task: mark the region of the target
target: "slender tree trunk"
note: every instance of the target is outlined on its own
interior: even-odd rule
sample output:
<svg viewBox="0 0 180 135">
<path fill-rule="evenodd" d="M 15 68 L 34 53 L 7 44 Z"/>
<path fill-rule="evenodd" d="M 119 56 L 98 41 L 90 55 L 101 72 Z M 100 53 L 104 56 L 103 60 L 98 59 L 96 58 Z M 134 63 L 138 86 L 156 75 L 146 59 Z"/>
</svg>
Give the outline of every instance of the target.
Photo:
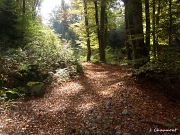
<svg viewBox="0 0 180 135">
<path fill-rule="evenodd" d="M 159 23 L 160 19 L 159 15 L 160 15 L 161 4 L 161 0 L 158 0 L 157 14 L 157 15 L 154 16 L 156 16 L 154 21 L 156 22 L 154 26 L 154 28 L 155 35 L 154 33 L 155 39 L 155 53 L 156 57 L 155 58 L 157 57 L 159 44 L 159 37 L 158 33 L 157 35 L 155 31 L 158 31 L 159 29 Z M 155 14 L 155 10 L 157 9 L 154 9 L 154 14 Z"/>
<path fill-rule="evenodd" d="M 146 46 L 149 53 L 150 47 L 150 19 L 149 6 L 149 0 L 145 0 L 145 7 L 146 21 Z"/>
<path fill-rule="evenodd" d="M 86 0 L 83 0 L 84 6 L 85 22 L 86 31 L 87 45 L 87 61 L 90 61 L 91 56 L 91 52 L 90 41 L 89 26 L 89 24 L 87 14 L 87 5 Z"/>
<path fill-rule="evenodd" d="M 105 41 L 104 46 L 105 44 L 104 48 L 104 50 L 107 46 L 108 32 L 108 25 L 107 27 L 108 23 L 108 19 L 106 11 L 105 14 L 105 28 L 104 39 L 105 39 L 104 43 Z"/>
<path fill-rule="evenodd" d="M 171 46 L 172 36 L 172 0 L 169 0 L 169 46 Z"/>
<path fill-rule="evenodd" d="M 99 51 L 100 55 L 100 61 L 102 62 L 106 62 L 105 55 L 105 22 L 106 10 L 105 12 L 106 9 L 105 0 L 101 0 L 101 9 L 100 24 L 100 47 L 99 45 L 100 49 L 99 48 L 100 52 Z"/>
<path fill-rule="evenodd" d="M 157 49 L 156 39 L 155 30 L 155 24 L 156 22 L 155 17 L 156 19 L 155 15 L 156 7 L 155 9 L 156 4 L 156 0 L 153 0 L 153 12 L 152 25 L 152 29 L 153 43 L 153 54 L 155 59 L 156 57 L 157 53 L 156 55 Z"/>
<path fill-rule="evenodd" d="M 61 4 L 62 14 L 62 21 L 61 25 L 62 25 L 61 31 L 62 35 L 61 38 L 64 39 L 65 39 L 65 9 L 64 0 L 61 0 Z"/>
<path fill-rule="evenodd" d="M 95 11 L 95 18 L 97 30 L 97 34 L 98 40 L 99 46 L 100 44 L 100 36 L 99 25 L 98 12 L 98 6 L 97 1 L 94 1 Z"/>
<path fill-rule="evenodd" d="M 130 37 L 130 29 L 129 31 L 130 27 L 129 21 L 130 17 L 128 16 L 130 16 L 129 12 L 128 8 L 129 10 L 129 5 L 127 1 L 128 0 L 124 0 L 125 8 L 125 18 L 126 32 L 126 44 L 127 54 L 127 58 L 128 60 L 132 60 L 132 46 L 131 42 L 132 44 Z M 131 20 L 130 22 L 132 22 Z"/>
<path fill-rule="evenodd" d="M 26 8 L 25 0 L 23 0 L 23 14 L 25 14 Z"/>
</svg>

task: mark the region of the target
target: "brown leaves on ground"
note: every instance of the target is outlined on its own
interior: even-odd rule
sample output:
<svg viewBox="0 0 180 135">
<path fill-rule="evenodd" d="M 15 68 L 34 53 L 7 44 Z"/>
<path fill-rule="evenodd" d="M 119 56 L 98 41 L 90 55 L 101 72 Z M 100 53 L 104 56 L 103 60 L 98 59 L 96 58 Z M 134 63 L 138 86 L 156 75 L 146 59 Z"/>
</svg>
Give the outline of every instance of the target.
<svg viewBox="0 0 180 135">
<path fill-rule="evenodd" d="M 84 73 L 80 74 L 78 78 L 62 84 L 53 88 L 48 87 L 44 97 L 38 98 L 33 98 L 22 100 L 16 100 L 9 104 L 1 103 L 0 110 L 0 134 L 4 135 L 8 134 L 13 135 L 73 135 L 125 135 L 123 134 L 129 135 L 174 134 L 179 134 L 180 126 L 178 122 L 180 118 L 179 105 L 170 101 L 159 92 L 157 85 L 150 82 L 144 82 L 140 84 L 135 83 L 130 77 L 131 73 L 125 67 L 121 67 L 114 65 L 101 64 L 83 63 Z M 161 132 L 156 132 L 161 129 Z"/>
</svg>

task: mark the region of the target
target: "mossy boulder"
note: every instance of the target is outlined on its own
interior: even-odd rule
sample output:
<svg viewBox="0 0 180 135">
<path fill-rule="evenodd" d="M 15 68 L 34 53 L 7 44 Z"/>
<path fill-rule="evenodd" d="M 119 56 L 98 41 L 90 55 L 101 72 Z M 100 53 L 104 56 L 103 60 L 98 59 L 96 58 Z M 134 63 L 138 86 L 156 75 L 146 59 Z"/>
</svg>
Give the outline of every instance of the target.
<svg viewBox="0 0 180 135">
<path fill-rule="evenodd" d="M 26 95 L 29 96 L 43 96 L 45 92 L 44 85 L 44 83 L 40 82 L 28 82 L 27 84 L 27 88 Z"/>
<path fill-rule="evenodd" d="M 20 97 L 19 93 L 16 92 L 12 90 L 9 90 L 5 92 L 7 99 L 16 99 Z"/>
</svg>

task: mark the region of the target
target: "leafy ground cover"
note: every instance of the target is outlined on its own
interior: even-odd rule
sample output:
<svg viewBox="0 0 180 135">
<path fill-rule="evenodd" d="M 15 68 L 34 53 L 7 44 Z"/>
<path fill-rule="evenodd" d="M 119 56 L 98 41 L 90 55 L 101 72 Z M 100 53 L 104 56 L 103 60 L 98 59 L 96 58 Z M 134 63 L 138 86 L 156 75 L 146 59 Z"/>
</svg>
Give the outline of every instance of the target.
<svg viewBox="0 0 180 135">
<path fill-rule="evenodd" d="M 83 73 L 80 73 L 77 77 L 73 79 L 55 86 L 55 87 L 46 86 L 46 94 L 42 97 L 29 97 L 22 99 L 18 99 L 11 102 L 0 102 L 0 134 L 20 135 L 26 135 L 30 134 L 39 135 L 118 135 L 157 135 L 161 134 L 165 135 L 170 134 L 180 134 L 180 104 L 169 99 L 163 91 L 168 88 L 163 86 L 155 81 L 139 80 L 131 78 L 132 74 L 130 70 L 125 66 L 102 64 L 82 63 Z"/>
</svg>

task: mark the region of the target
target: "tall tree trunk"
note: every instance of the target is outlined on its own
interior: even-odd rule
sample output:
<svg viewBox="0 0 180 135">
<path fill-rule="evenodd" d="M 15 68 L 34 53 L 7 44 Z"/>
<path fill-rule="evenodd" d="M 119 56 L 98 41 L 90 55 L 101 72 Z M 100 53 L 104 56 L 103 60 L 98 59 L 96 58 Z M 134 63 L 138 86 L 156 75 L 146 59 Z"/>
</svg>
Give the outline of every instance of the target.
<svg viewBox="0 0 180 135">
<path fill-rule="evenodd" d="M 157 49 L 156 39 L 155 28 L 156 22 L 155 17 L 156 19 L 155 15 L 156 7 L 156 0 L 153 0 L 153 11 L 152 15 L 153 13 L 152 24 L 152 29 L 153 43 L 153 54 L 155 59 L 156 57 L 157 53 L 156 55 Z"/>
<path fill-rule="evenodd" d="M 105 14 L 105 28 L 104 39 L 105 39 L 104 43 L 105 41 L 104 46 L 105 44 L 104 49 L 107 47 L 108 33 L 108 25 L 107 27 L 108 23 L 108 17 L 106 11 Z"/>
<path fill-rule="evenodd" d="M 87 44 L 87 61 L 90 61 L 91 56 L 91 52 L 90 41 L 89 26 L 89 24 L 87 14 L 87 5 L 86 0 L 83 0 L 84 7 L 85 21 L 86 32 Z"/>
<path fill-rule="evenodd" d="M 149 0 L 145 0 L 145 7 L 146 21 L 146 46 L 149 53 L 150 47 L 150 19 L 149 6 Z"/>
<path fill-rule="evenodd" d="M 155 58 L 156 58 L 158 53 L 159 39 L 159 35 L 157 32 L 157 35 L 155 31 L 158 31 L 159 27 L 160 17 L 159 18 L 161 6 L 161 0 L 158 0 L 157 14 L 154 16 L 154 22 L 155 20 L 154 29 L 155 35 L 154 33 L 155 41 L 155 47 L 154 45 L 155 49 L 154 47 L 155 51 L 155 56 L 156 54 Z M 156 10 L 157 9 L 154 9 L 154 15 Z M 157 4 L 155 3 L 154 3 L 155 5 Z"/>
<path fill-rule="evenodd" d="M 25 14 L 26 8 L 25 0 L 23 0 L 23 14 Z"/>
<path fill-rule="evenodd" d="M 64 0 L 61 0 L 61 4 L 62 14 L 62 21 L 61 26 L 62 24 L 61 32 L 62 36 L 60 37 L 63 39 L 65 39 L 65 7 Z"/>
<path fill-rule="evenodd" d="M 133 55 L 133 59 L 139 59 L 137 58 L 147 57 L 149 54 L 148 50 L 145 45 L 144 42 L 143 26 L 142 23 L 142 4 L 141 0 L 125 0 L 126 2 L 125 7 L 126 5 L 127 15 L 126 21 L 128 21 L 128 26 L 129 40 L 129 44 L 132 44 Z"/>
<path fill-rule="evenodd" d="M 128 60 L 132 60 L 132 42 L 130 38 L 130 31 L 129 33 L 130 30 L 129 29 L 131 28 L 129 27 L 133 25 L 130 25 L 130 22 L 133 22 L 131 21 L 130 20 L 129 8 L 130 8 L 127 0 L 124 0 L 125 8 L 125 20 L 126 34 L 126 44 L 127 54 L 127 58 Z"/>
<path fill-rule="evenodd" d="M 97 30 L 97 35 L 99 46 L 100 44 L 100 36 L 99 25 L 98 12 L 98 6 L 97 1 L 94 1 L 95 11 L 95 18 Z"/>
<path fill-rule="evenodd" d="M 100 55 L 99 53 L 100 57 L 100 61 L 102 62 L 106 62 L 105 55 L 105 22 L 106 10 L 105 12 L 106 8 L 106 1 L 105 0 L 101 0 L 101 9 L 100 24 L 100 43 L 99 47 L 100 53 L 99 51 Z"/>
<path fill-rule="evenodd" d="M 172 0 L 169 0 L 169 46 L 171 46 L 172 36 Z"/>
</svg>

